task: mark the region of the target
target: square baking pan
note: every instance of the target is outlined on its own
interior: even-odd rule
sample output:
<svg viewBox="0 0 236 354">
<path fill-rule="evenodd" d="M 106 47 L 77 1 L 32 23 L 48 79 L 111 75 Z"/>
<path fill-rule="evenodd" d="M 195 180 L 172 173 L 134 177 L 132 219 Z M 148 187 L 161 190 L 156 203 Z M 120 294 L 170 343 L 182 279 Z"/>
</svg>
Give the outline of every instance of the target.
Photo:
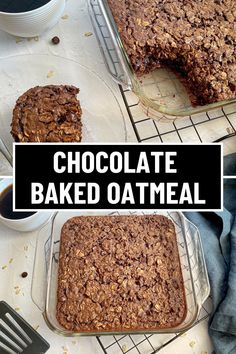
<svg viewBox="0 0 236 354">
<path fill-rule="evenodd" d="M 51 225 L 44 226 L 39 232 L 36 252 L 32 290 L 32 297 L 34 301 L 43 312 L 47 324 L 53 331 L 61 335 L 68 336 L 93 335 L 139 333 L 172 333 L 185 331 L 193 326 L 199 314 L 202 305 L 209 295 L 210 289 L 199 233 L 196 227 L 185 218 L 182 213 L 176 212 L 133 212 L 117 212 L 109 213 L 96 211 L 98 212 L 85 212 L 81 213 L 77 212 L 62 212 L 56 213 L 52 219 Z M 171 219 L 175 226 L 180 261 L 183 278 L 186 301 L 186 317 L 182 323 L 174 327 L 155 330 L 143 330 L 139 329 L 113 332 L 109 331 L 97 332 L 74 332 L 67 330 L 60 325 L 56 317 L 59 257 L 61 230 L 64 223 L 73 216 L 104 215 L 134 215 L 153 214 L 164 215 Z M 46 286 L 44 290 L 39 288 L 40 279 Z M 47 280 L 43 280 L 42 273 L 44 268 Z"/>
<path fill-rule="evenodd" d="M 113 78 L 119 83 L 135 93 L 139 100 L 140 105 L 144 111 L 146 115 L 152 118 L 160 120 L 160 116 L 164 115 L 167 120 L 174 120 L 178 117 L 189 116 L 203 112 L 219 108 L 232 103 L 236 102 L 236 98 L 226 100 L 205 105 L 193 107 L 190 101 L 188 92 L 182 83 L 180 79 L 176 76 L 174 72 L 167 68 L 158 69 L 147 75 L 143 75 L 139 77 L 135 74 L 123 44 L 116 24 L 108 4 L 107 0 L 87 0 L 90 15 L 103 56 L 108 69 Z"/>
</svg>

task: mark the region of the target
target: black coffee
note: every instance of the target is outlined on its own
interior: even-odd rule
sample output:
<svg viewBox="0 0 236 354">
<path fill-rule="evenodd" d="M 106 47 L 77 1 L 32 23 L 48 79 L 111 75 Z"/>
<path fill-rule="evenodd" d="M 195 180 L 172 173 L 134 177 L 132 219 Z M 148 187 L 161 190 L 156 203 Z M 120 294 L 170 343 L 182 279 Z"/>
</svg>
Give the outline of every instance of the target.
<svg viewBox="0 0 236 354">
<path fill-rule="evenodd" d="M 25 12 L 33 10 L 38 8 L 44 5 L 50 1 L 51 0 L 0 0 L 0 11 L 4 12 L 15 13 Z"/>
<path fill-rule="evenodd" d="M 34 214 L 36 212 L 17 212 L 13 211 L 13 192 L 12 185 L 9 185 L 0 195 L 0 215 L 4 217 L 4 218 L 13 219 L 22 219 L 30 216 Z"/>
</svg>

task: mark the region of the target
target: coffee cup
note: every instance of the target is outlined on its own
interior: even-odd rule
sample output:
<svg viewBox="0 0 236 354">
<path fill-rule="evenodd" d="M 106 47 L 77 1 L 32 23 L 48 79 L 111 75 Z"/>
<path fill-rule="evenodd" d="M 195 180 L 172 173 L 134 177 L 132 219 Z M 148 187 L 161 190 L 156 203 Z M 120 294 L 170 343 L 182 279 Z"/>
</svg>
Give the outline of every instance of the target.
<svg viewBox="0 0 236 354">
<path fill-rule="evenodd" d="M 6 226 L 12 229 L 23 232 L 28 232 L 33 231 L 39 228 L 47 222 L 51 218 L 54 213 L 46 211 L 28 212 L 14 212 L 12 202 L 12 195 L 13 182 L 12 178 L 2 178 L 0 181 L 0 222 Z"/>
<path fill-rule="evenodd" d="M 65 0 L 50 0 L 45 4 L 30 11 L 18 12 L 10 12 L 0 11 L 0 29 L 6 32 L 16 36 L 23 37 L 33 37 L 37 36 L 51 28 L 57 23 L 62 14 L 64 10 L 65 4 Z"/>
</svg>

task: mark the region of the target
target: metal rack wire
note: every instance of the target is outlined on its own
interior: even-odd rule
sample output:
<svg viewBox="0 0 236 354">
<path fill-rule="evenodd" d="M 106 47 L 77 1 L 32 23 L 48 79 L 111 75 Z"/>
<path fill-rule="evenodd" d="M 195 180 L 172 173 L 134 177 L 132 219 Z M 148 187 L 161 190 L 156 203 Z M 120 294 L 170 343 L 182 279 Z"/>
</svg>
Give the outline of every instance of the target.
<svg viewBox="0 0 236 354">
<path fill-rule="evenodd" d="M 236 106 L 235 104 L 213 111 L 207 112 L 192 116 L 185 117 L 175 121 L 165 123 L 154 120 L 145 115 L 139 105 L 139 101 L 133 93 L 119 85 L 120 91 L 123 99 L 133 128 L 137 139 L 140 142 L 147 142 L 151 141 L 155 142 L 204 142 L 208 141 L 204 136 L 204 130 L 210 128 L 219 124 L 219 129 L 214 129 L 212 133 L 211 142 L 219 142 L 236 135 L 235 123 L 236 119 Z"/>
</svg>

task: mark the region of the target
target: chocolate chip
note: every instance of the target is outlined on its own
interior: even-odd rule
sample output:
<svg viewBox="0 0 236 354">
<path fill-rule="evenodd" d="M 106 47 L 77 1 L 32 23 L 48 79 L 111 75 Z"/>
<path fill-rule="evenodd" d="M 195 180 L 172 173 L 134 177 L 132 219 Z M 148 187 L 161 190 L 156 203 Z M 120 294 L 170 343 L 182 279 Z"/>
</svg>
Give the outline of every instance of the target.
<svg viewBox="0 0 236 354">
<path fill-rule="evenodd" d="M 22 278 L 26 278 L 28 275 L 28 273 L 26 272 L 24 272 L 21 274 Z"/>
<path fill-rule="evenodd" d="M 52 43 L 56 45 L 59 44 L 60 40 L 59 37 L 55 36 L 54 36 L 51 41 L 52 41 Z"/>
</svg>

